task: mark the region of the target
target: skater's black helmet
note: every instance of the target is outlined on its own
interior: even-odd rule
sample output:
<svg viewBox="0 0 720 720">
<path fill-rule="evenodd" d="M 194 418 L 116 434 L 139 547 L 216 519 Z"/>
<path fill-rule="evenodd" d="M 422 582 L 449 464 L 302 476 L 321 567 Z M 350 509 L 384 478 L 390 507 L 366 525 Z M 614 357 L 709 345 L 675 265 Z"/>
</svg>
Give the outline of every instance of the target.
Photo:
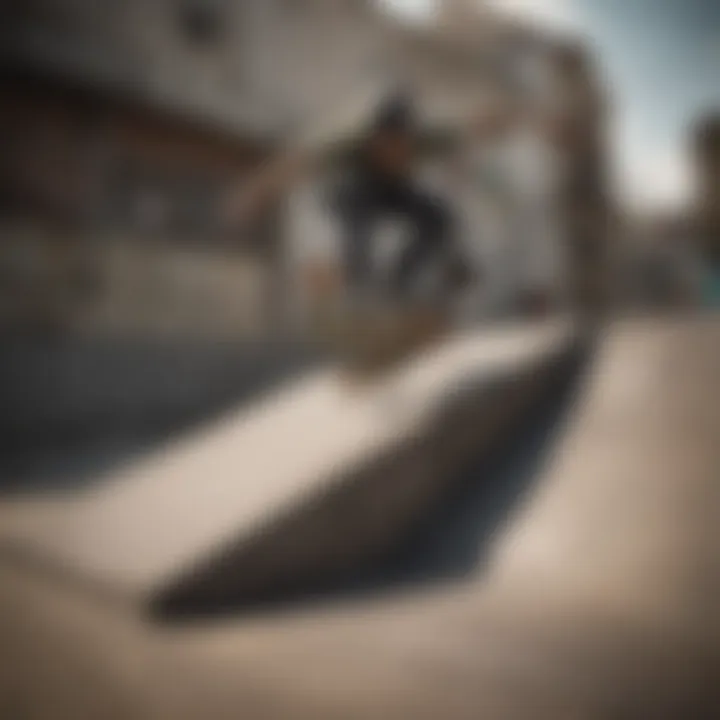
<svg viewBox="0 0 720 720">
<path fill-rule="evenodd" d="M 416 126 L 416 109 L 409 93 L 402 91 L 396 91 L 382 101 L 376 111 L 372 129 L 376 133 L 412 133 Z"/>
</svg>

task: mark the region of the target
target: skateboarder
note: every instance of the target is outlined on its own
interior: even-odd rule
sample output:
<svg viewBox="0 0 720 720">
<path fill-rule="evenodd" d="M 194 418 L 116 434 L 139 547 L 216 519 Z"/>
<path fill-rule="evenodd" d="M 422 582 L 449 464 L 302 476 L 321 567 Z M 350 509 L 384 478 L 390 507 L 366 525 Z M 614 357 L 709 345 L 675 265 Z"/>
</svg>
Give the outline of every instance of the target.
<svg viewBox="0 0 720 720">
<path fill-rule="evenodd" d="M 425 265 L 453 253 L 453 214 L 448 204 L 421 187 L 415 178 L 418 131 L 414 108 L 409 98 L 397 94 L 381 106 L 366 136 L 349 162 L 345 176 L 332 202 L 341 224 L 346 282 L 350 290 L 366 288 L 371 280 L 370 263 L 374 228 L 384 218 L 400 218 L 410 227 L 410 235 L 390 276 L 390 290 L 394 297 L 404 297 Z M 457 258 L 456 274 L 460 269 L 460 262 Z"/>
<path fill-rule="evenodd" d="M 459 290 L 471 277 L 458 252 L 454 236 L 454 216 L 448 204 L 422 187 L 416 180 L 416 171 L 420 130 L 417 115 L 411 99 L 403 93 L 393 93 L 382 102 L 343 167 L 342 178 L 331 194 L 330 207 L 340 222 L 344 277 L 350 292 L 365 290 L 371 283 L 372 245 L 379 222 L 388 218 L 402 219 L 410 228 L 410 234 L 397 262 L 390 274 L 390 292 L 396 300 L 405 297 L 422 271 L 431 263 L 442 263 L 448 289 Z M 267 200 L 308 172 L 321 154 L 316 150 L 304 148 L 288 154 L 269 164 L 231 206 L 231 214 L 242 220 L 253 217 Z"/>
</svg>

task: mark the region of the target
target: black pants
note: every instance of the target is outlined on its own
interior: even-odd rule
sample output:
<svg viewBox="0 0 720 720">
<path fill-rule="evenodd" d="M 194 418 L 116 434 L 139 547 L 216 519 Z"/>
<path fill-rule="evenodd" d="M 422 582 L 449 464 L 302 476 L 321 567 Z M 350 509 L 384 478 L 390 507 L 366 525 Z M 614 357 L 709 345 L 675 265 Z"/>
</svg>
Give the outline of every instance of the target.
<svg viewBox="0 0 720 720">
<path fill-rule="evenodd" d="M 395 183 L 391 185 L 369 181 L 359 181 L 346 186 L 339 195 L 337 205 L 343 231 L 345 270 L 349 286 L 355 288 L 367 286 L 371 272 L 371 244 L 378 221 L 387 218 L 398 218 L 409 222 L 411 233 L 396 265 L 391 272 L 391 291 L 401 295 L 417 277 L 426 264 L 440 257 L 450 244 L 452 232 L 452 215 L 445 202 L 408 183 Z"/>
</svg>

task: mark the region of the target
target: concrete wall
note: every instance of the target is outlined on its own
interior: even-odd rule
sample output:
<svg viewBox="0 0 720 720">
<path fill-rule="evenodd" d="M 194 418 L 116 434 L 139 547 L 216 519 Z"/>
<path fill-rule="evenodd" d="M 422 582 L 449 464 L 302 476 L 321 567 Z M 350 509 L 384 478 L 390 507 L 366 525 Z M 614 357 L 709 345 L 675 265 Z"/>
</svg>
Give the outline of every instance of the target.
<svg viewBox="0 0 720 720">
<path fill-rule="evenodd" d="M 265 311 L 268 277 L 268 269 L 252 258 L 228 251 L 195 250 L 163 245 L 136 247 L 118 243 L 97 252 L 101 287 L 99 298 L 74 321 L 78 330 L 94 334 L 120 336 L 178 337 L 216 340 L 260 336 L 266 331 L 269 320 Z"/>
<path fill-rule="evenodd" d="M 15 227 L 6 239 L 0 257 L 0 268 L 7 280 L 0 290 L 0 329 L 33 334 L 38 332 L 90 337 L 140 338 L 229 341 L 266 336 L 273 330 L 269 296 L 271 292 L 269 267 L 261 259 L 231 248 L 193 247 L 129 237 L 60 238 L 30 229 L 20 232 Z"/>
<path fill-rule="evenodd" d="M 247 5 L 260 5 L 256 1 L 195 3 L 170 0 L 128 0 L 122 3 L 91 3 L 75 0 L 46 3 L 30 0 L 23 11 L 10 16 L 6 26 L 9 31 L 8 46 L 16 57 L 98 84 L 150 100 L 157 105 L 196 116 L 210 118 L 225 128 L 263 131 L 269 128 L 275 110 L 261 96 L 247 97 L 244 59 L 246 32 L 249 37 L 255 29 L 244 22 Z M 210 35 L 201 40 L 189 29 L 186 19 L 189 8 L 211 15 L 214 28 Z"/>
<path fill-rule="evenodd" d="M 207 2 L 164 0 L 129 0 L 114 5 L 61 0 L 49 7 L 36 0 L 29 0 L 26 9 L 7 15 L 8 46 L 15 57 L 46 66 L 54 65 L 57 70 L 151 100 L 154 104 L 212 121 L 225 129 L 269 135 L 281 133 L 324 98 L 345 90 L 349 80 L 366 71 L 368 62 L 377 57 L 375 39 L 381 25 L 377 14 L 366 3 L 353 0 L 298 0 L 289 3 L 282 0 L 211 0 Z M 188 20 L 199 14 L 212 28 L 199 37 Z"/>
</svg>

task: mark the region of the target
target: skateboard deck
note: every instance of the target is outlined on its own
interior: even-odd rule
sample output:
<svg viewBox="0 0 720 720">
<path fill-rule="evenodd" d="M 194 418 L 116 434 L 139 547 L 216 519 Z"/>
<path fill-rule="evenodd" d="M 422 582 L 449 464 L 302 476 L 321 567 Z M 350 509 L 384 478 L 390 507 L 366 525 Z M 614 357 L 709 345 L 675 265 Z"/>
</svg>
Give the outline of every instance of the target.
<svg viewBox="0 0 720 720">
<path fill-rule="evenodd" d="M 386 373 L 441 339 L 449 329 L 450 323 L 448 314 L 437 308 L 401 307 L 383 305 L 370 308 L 349 308 L 339 312 L 330 318 L 326 318 L 321 331 L 324 340 L 338 357 L 344 374 L 354 380 L 370 380 Z"/>
<path fill-rule="evenodd" d="M 461 263 L 449 263 L 442 293 L 423 298 L 419 296 L 414 297 L 394 298 L 381 289 L 367 292 L 355 297 L 344 295 L 341 277 L 336 269 L 321 265 L 313 268 L 307 277 L 313 300 L 313 323 L 320 340 L 339 359 L 344 375 L 357 380 L 372 379 L 382 375 L 440 340 L 453 326 L 453 299 L 469 282 L 469 270 Z"/>
</svg>

